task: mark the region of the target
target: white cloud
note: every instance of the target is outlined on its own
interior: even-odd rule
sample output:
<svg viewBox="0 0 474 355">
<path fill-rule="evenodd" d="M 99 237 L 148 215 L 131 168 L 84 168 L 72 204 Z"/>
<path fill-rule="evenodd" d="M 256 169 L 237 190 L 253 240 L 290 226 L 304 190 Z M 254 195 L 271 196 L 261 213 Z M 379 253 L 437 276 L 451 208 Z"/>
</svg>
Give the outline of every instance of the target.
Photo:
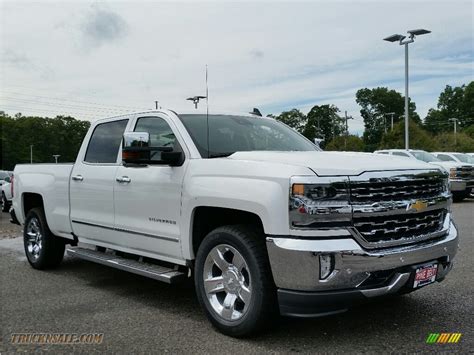
<svg viewBox="0 0 474 355">
<path fill-rule="evenodd" d="M 472 80 L 473 36 L 472 3 L 468 1 L 320 1 L 297 3 L 271 2 L 193 2 L 182 3 L 161 2 L 125 2 L 91 3 L 87 2 L 37 3 L 10 2 L 2 4 L 2 30 L 0 39 L 2 67 L 0 101 L 4 106 L 26 107 L 22 102 L 4 99 L 4 92 L 16 92 L 92 102 L 114 107 L 125 106 L 152 108 L 157 98 L 163 106 L 180 111 L 193 109 L 186 97 L 205 93 L 204 67 L 209 64 L 210 110 L 247 112 L 254 106 L 266 113 L 275 113 L 295 107 L 307 111 L 315 104 L 333 103 L 356 118 L 349 123 L 351 131 L 360 132 L 363 126 L 354 94 L 361 87 L 388 86 L 403 93 L 403 48 L 381 40 L 387 35 L 424 26 L 434 33 L 418 38 L 410 48 L 410 92 L 421 116 L 436 105 L 437 97 L 446 84 L 458 85 Z M 48 81 L 37 71 L 5 64 L 8 51 L 25 55 L 34 67 L 47 65 L 54 73 Z M 32 105 L 21 111 L 33 114 L 35 109 L 62 110 L 58 107 Z M 82 113 L 82 118 L 95 119 L 94 109 L 86 111 L 71 108 L 71 112 Z"/>
</svg>

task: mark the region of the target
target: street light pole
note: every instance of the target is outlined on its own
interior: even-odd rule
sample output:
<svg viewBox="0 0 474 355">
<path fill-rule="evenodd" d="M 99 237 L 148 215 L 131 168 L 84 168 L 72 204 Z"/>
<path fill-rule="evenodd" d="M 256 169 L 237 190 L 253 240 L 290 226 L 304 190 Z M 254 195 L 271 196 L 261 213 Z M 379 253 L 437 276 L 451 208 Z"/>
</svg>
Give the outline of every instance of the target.
<svg viewBox="0 0 474 355">
<path fill-rule="evenodd" d="M 390 42 L 399 42 L 399 44 L 405 46 L 405 149 L 408 150 L 409 148 L 409 93 L 408 86 L 409 82 L 408 71 L 409 67 L 408 56 L 408 44 L 413 43 L 415 39 L 415 36 L 426 34 L 432 32 L 424 29 L 418 29 L 407 31 L 408 37 L 403 35 L 397 34 L 392 35 L 383 39 Z"/>
<path fill-rule="evenodd" d="M 33 145 L 30 145 L 30 164 L 34 163 L 33 162 Z"/>
<path fill-rule="evenodd" d="M 345 111 L 345 125 L 346 130 L 344 140 L 344 149 L 347 150 L 347 138 L 349 134 L 348 129 L 348 121 L 349 119 L 353 119 L 353 117 L 347 115 L 347 111 Z"/>
<path fill-rule="evenodd" d="M 409 83 L 408 85 L 409 79 L 409 74 L 408 76 L 409 71 L 408 50 L 408 43 L 410 42 L 408 42 L 404 44 L 405 48 L 405 149 L 408 150 L 409 148 Z"/>
<path fill-rule="evenodd" d="M 455 144 L 455 148 L 456 150 L 457 142 L 457 127 L 458 119 L 456 118 L 451 118 L 448 120 L 454 122 L 454 136 Z"/>
<path fill-rule="evenodd" d="M 394 120 L 394 116 L 395 112 L 390 112 L 386 114 L 389 115 L 390 115 L 391 119 L 391 131 L 393 131 Z"/>
</svg>

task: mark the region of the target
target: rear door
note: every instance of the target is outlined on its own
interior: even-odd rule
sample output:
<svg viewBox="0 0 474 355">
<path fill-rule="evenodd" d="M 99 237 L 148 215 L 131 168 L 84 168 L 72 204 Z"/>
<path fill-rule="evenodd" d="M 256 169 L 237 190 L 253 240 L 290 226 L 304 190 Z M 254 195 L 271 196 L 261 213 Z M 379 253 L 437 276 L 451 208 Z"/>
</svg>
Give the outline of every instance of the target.
<svg viewBox="0 0 474 355">
<path fill-rule="evenodd" d="M 181 193 L 184 174 L 187 164 L 186 158 L 182 166 L 157 165 L 153 164 L 141 167 L 131 166 L 127 167 L 122 165 L 117 169 L 115 182 L 115 226 L 118 231 L 117 237 L 131 248 L 138 250 L 142 255 L 158 256 L 162 259 L 171 261 L 177 258 L 181 258 L 180 233 Z M 152 146 L 164 146 L 173 147 L 173 151 L 181 151 L 186 155 L 184 143 L 170 119 L 165 115 L 153 114 L 153 116 L 138 117 L 130 130 L 138 132 L 149 132 Z M 161 152 L 159 152 L 151 159 L 159 161 Z"/>
<path fill-rule="evenodd" d="M 73 232 L 84 242 L 88 242 L 99 245 L 110 242 L 114 240 L 114 204 L 113 200 L 114 188 L 114 181 L 119 162 L 118 157 L 123 135 L 128 123 L 128 119 L 101 122 L 96 125 L 90 137 L 87 147 L 82 148 L 71 174 L 70 189 L 70 215 Z"/>
</svg>

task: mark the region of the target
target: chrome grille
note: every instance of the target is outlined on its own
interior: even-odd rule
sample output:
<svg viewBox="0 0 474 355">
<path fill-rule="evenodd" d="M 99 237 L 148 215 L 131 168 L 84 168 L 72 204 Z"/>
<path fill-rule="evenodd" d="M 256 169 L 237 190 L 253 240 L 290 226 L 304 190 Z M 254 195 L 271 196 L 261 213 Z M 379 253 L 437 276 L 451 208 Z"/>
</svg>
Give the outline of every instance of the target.
<svg viewBox="0 0 474 355">
<path fill-rule="evenodd" d="M 442 176 L 428 176 L 420 177 L 408 180 L 401 177 L 400 178 L 374 179 L 374 181 L 351 182 L 350 192 L 351 196 L 351 202 L 369 202 L 390 201 L 433 198 L 443 193 L 445 186 L 444 180 Z"/>
<path fill-rule="evenodd" d="M 421 236 L 425 236 L 442 230 L 444 219 L 446 215 L 446 210 L 437 210 L 435 211 L 430 211 L 413 214 L 406 214 L 387 216 L 358 217 L 354 219 L 354 225 L 359 233 L 363 236 L 366 241 L 370 243 L 378 243 L 396 240 L 413 240 Z"/>
<path fill-rule="evenodd" d="M 439 171 L 417 172 L 384 172 L 368 172 L 356 177 L 351 177 L 349 183 L 351 204 L 353 212 L 353 234 L 366 248 L 383 248 L 398 245 L 414 243 L 444 235 L 447 227 L 445 223 L 448 213 L 451 195 L 447 189 L 447 175 Z"/>
<path fill-rule="evenodd" d="M 472 167 L 470 166 L 464 166 L 456 168 L 456 172 L 455 174 L 456 178 L 465 179 L 470 180 L 468 179 L 472 179 L 474 175 L 474 171 Z"/>
</svg>

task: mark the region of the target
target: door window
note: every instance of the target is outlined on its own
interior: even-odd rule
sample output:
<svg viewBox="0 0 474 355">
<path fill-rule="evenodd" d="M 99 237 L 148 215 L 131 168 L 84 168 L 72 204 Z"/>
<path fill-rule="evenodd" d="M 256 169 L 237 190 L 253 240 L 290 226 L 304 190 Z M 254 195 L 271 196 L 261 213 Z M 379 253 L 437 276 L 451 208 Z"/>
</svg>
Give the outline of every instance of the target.
<svg viewBox="0 0 474 355">
<path fill-rule="evenodd" d="M 150 136 L 150 145 L 153 147 L 171 147 L 175 151 L 181 151 L 181 149 L 174 133 L 171 128 L 165 120 L 161 118 L 157 117 L 143 117 L 138 119 L 135 128 L 134 132 L 148 132 Z M 153 151 L 151 155 L 151 160 L 161 160 L 161 152 L 157 151 Z"/>
<path fill-rule="evenodd" d="M 90 139 L 85 158 L 85 162 L 92 163 L 116 163 L 120 146 L 126 126 L 127 126 L 128 120 L 120 120 L 100 124 L 96 126 Z"/>
</svg>

